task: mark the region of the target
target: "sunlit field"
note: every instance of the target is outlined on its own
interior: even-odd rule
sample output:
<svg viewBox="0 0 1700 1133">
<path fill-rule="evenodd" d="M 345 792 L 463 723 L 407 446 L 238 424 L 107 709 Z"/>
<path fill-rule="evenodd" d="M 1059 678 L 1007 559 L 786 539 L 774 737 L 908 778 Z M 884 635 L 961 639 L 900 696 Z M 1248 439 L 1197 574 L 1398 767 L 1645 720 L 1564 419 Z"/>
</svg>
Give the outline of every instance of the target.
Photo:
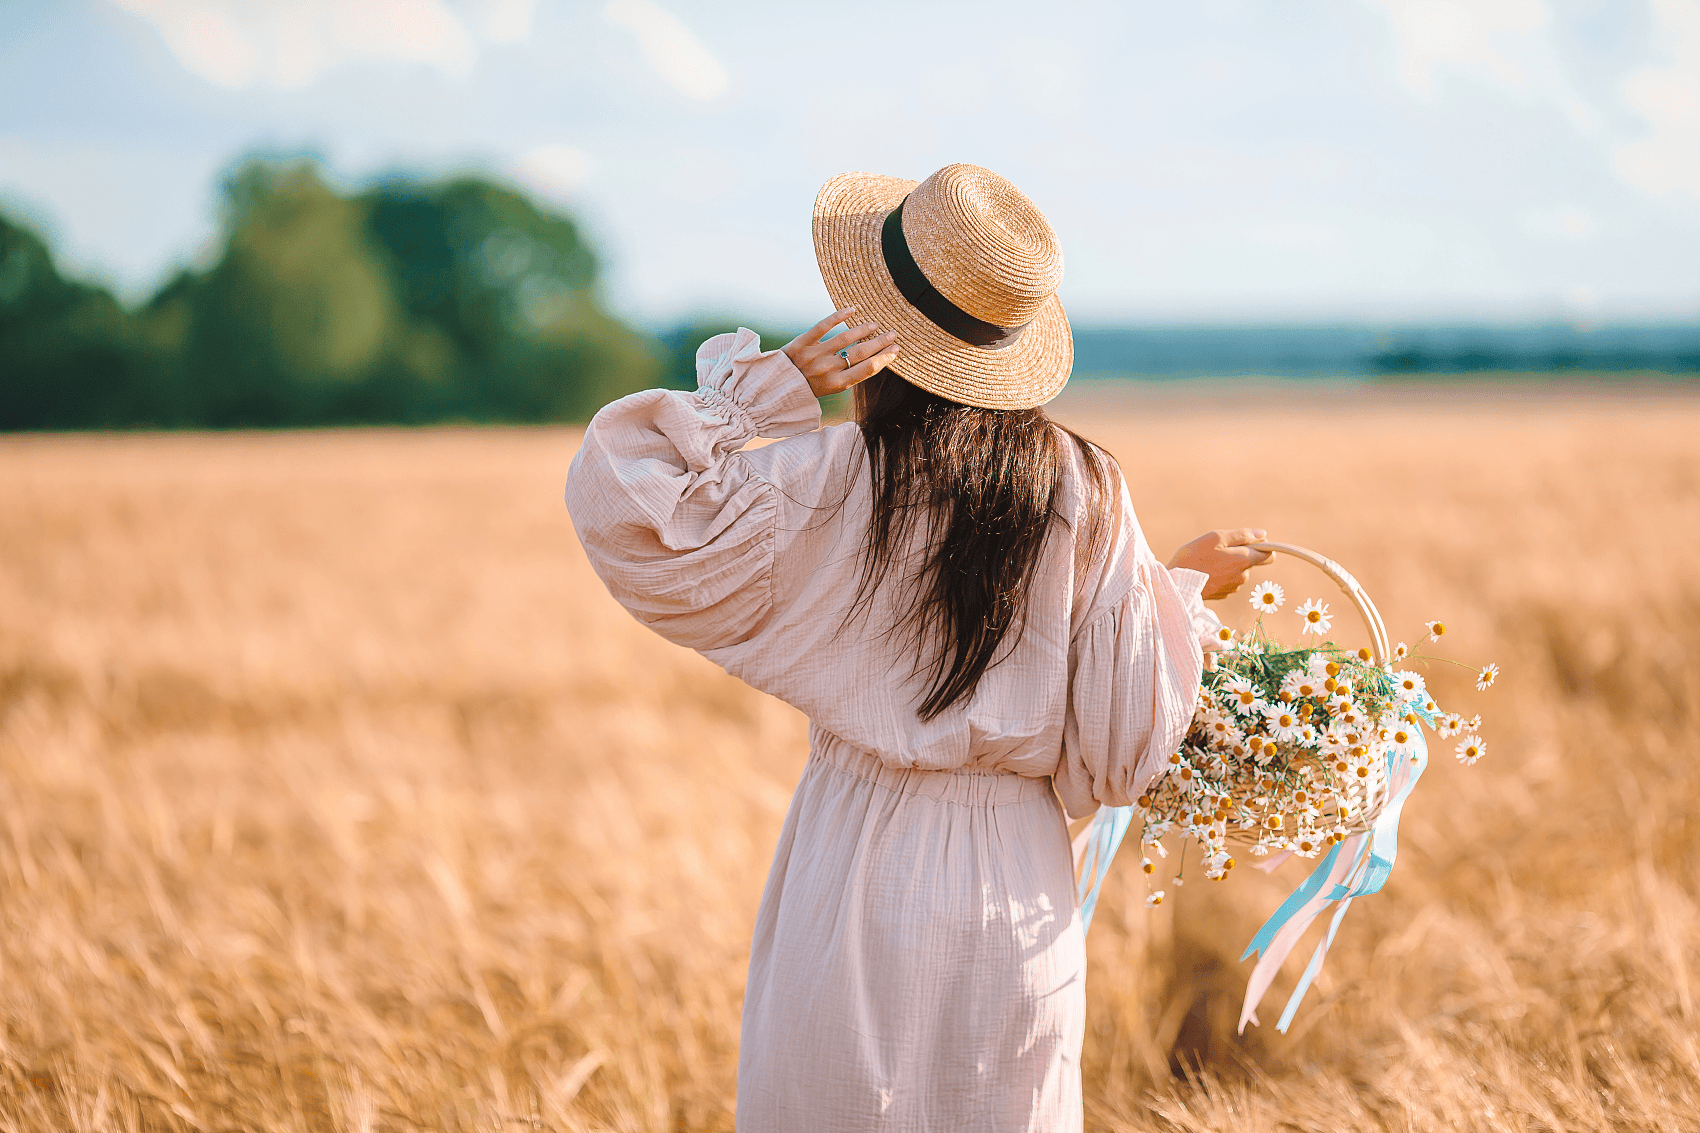
<svg viewBox="0 0 1700 1133">
<path fill-rule="evenodd" d="M 0 1130 L 731 1130 L 747 941 L 773 845 L 806 753 L 804 719 L 641 628 L 608 597 L 586 565 L 559 499 L 575 431 L 453 431 L 0 438 Z M 1099 1130 L 1663 1130 L 1700 1127 L 1700 399 L 1378 394 L 1341 390 L 1286 400 L 1272 393 L 1130 404 L 1081 395 L 1059 414 L 1118 454 L 1150 540 L 1162 553 L 1207 527 L 1252 523 L 1339 560 L 1376 596 L 1397 640 L 1442 617 L 1450 656 L 1504 668 L 1498 687 L 1478 695 L 1463 670 L 1429 670 L 1443 706 L 1485 716 L 1486 760 L 1465 769 L 1443 744 L 1406 811 L 1398 865 L 1385 892 L 1356 903 L 1289 1035 L 1272 1030 L 1308 943 L 1263 1005 L 1264 1028 L 1234 1035 L 1249 936 L 1308 867 L 1190 882 L 1148 913 L 1136 853 L 1116 862 L 1089 939 L 1088 1128 Z M 1350 610 L 1308 566 L 1274 567 L 1292 602 L 1314 595 L 1335 603 L 1337 639 L 1362 640 Z"/>
</svg>

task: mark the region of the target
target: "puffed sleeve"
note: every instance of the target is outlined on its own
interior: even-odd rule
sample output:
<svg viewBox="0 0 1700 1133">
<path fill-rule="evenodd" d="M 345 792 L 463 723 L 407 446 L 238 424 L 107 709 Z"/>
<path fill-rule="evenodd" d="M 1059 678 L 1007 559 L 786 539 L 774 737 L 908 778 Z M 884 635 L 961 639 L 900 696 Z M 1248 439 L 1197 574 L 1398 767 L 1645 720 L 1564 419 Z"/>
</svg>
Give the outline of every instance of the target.
<svg viewBox="0 0 1700 1133">
<path fill-rule="evenodd" d="M 803 433 L 820 426 L 820 406 L 803 377 L 782 351 L 762 352 L 756 333 L 744 329 L 705 341 L 697 356 L 699 388 L 695 392 L 648 390 L 610 403 L 593 418 L 568 473 L 565 502 L 594 570 L 612 593 L 637 619 L 678 644 L 702 651 L 737 644 L 756 632 L 771 607 L 778 507 L 775 489 L 739 450 L 754 437 L 779 438 Z"/>
<path fill-rule="evenodd" d="M 1194 570 L 1165 568 L 1152 553 L 1139 528 L 1124 486 L 1121 493 L 1117 532 L 1095 602 L 1070 644 L 1068 702 L 1064 723 L 1063 754 L 1054 783 L 1069 816 L 1081 818 L 1103 805 L 1127 806 L 1137 798 L 1185 736 L 1196 705 L 1205 645 L 1221 624 L 1203 604 L 1201 592 L 1207 576 Z"/>
</svg>

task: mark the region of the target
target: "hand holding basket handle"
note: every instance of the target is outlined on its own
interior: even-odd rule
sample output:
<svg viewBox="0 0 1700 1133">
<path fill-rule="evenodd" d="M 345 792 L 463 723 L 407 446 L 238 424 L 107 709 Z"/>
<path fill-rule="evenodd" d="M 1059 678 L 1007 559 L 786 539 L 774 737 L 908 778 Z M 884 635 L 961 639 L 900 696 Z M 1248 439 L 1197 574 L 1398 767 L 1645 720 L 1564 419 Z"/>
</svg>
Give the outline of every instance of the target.
<svg viewBox="0 0 1700 1133">
<path fill-rule="evenodd" d="M 1267 563 L 1272 557 L 1271 551 L 1256 546 L 1268 537 L 1264 529 L 1243 528 L 1209 531 L 1181 547 L 1170 560 L 1167 566 L 1197 570 L 1210 576 L 1202 592 L 1206 600 L 1220 599 L 1231 595 L 1247 582 L 1249 569 Z"/>
</svg>

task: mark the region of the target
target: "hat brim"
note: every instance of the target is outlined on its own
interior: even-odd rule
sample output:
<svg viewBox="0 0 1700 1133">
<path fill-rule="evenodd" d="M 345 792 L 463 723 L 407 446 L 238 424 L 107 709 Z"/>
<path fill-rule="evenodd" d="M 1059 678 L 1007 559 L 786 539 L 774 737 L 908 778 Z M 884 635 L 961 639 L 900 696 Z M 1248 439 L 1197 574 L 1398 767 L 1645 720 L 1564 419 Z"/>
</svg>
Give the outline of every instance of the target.
<svg viewBox="0 0 1700 1133">
<path fill-rule="evenodd" d="M 881 246 L 881 230 L 887 215 L 917 186 L 917 181 L 866 173 L 843 173 L 824 184 L 815 201 L 812 228 L 816 256 L 829 297 L 837 307 L 855 306 L 857 321 L 875 321 L 883 330 L 896 330 L 901 351 L 892 368 L 915 385 L 955 402 L 984 408 L 1019 409 L 1035 407 L 1051 400 L 1066 384 L 1072 367 L 1073 349 L 1070 327 L 1060 301 L 1053 294 L 1012 344 L 994 349 L 966 343 L 936 325 L 901 296 L 886 267 Z"/>
</svg>

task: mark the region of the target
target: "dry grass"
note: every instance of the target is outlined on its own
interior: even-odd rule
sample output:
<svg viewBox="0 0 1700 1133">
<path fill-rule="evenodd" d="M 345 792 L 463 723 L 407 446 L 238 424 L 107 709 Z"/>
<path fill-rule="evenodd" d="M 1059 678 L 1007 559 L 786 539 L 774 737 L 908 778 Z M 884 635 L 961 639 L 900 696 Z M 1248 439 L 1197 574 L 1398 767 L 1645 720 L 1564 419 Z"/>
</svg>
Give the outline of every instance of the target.
<svg viewBox="0 0 1700 1133">
<path fill-rule="evenodd" d="M 575 438 L 567 432 L 5 439 L 0 453 L 0 1130 L 730 1130 L 746 937 L 805 739 L 799 716 L 644 632 L 606 597 L 580 557 L 557 492 Z M 1407 812 L 1400 864 L 1387 891 L 1355 908 L 1291 1036 L 1234 1034 L 1244 941 L 1297 873 L 1190 886 L 1153 916 L 1138 908 L 1144 882 L 1128 867 L 1113 874 L 1091 938 L 1088 1127 L 1102 1130 L 1669 1129 L 1699 1126 L 1700 755 L 1700 402 L 1374 402 L 1344 394 L 1333 406 L 1170 405 L 1075 420 L 1122 456 L 1152 542 L 1163 548 L 1213 523 L 1255 521 L 1350 565 L 1401 629 L 1445 615 L 1456 655 L 1505 665 L 1503 686 L 1483 698 L 1491 756 L 1468 771 L 1441 757 Z M 1350 472 L 1284 455 L 1295 446 L 1353 454 Z M 1437 675 L 1444 704 L 1477 702 L 1452 675 Z M 1322 587 L 1294 563 L 1276 575 L 1303 595 Z"/>
</svg>

